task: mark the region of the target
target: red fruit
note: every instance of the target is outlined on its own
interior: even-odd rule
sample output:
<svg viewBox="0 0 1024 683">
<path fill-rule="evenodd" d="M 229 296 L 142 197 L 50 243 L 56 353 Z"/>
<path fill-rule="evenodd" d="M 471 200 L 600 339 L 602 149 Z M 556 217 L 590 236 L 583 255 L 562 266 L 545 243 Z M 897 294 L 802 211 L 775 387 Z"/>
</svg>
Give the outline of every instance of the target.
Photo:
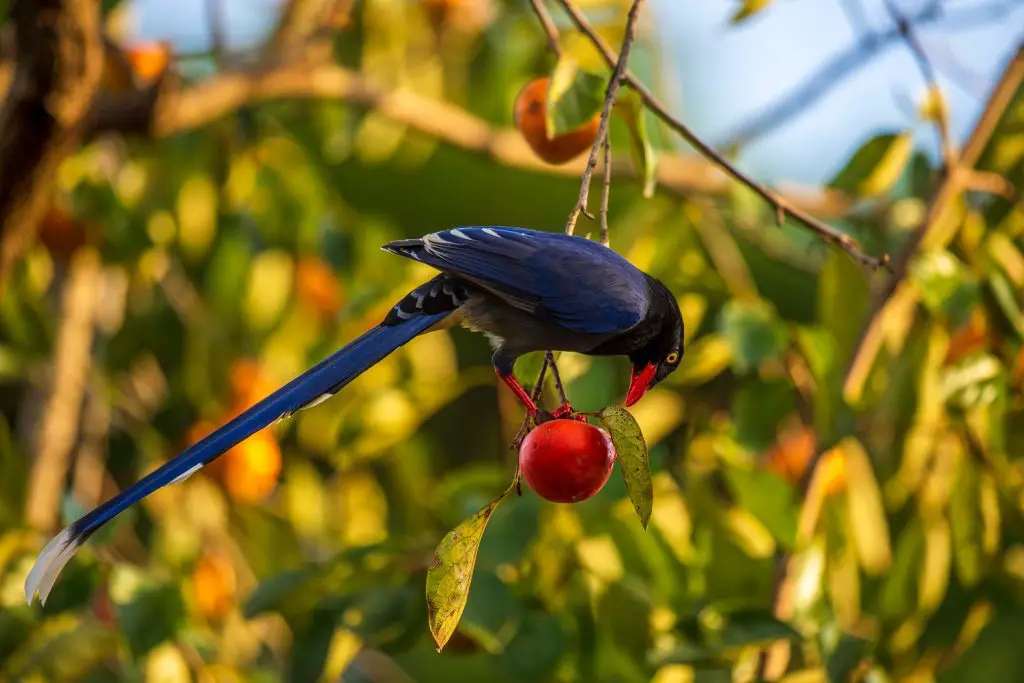
<svg viewBox="0 0 1024 683">
<path fill-rule="evenodd" d="M 596 138 L 600 123 L 600 115 L 596 114 L 589 120 L 578 128 L 565 132 L 552 138 L 548 137 L 546 126 L 547 94 L 549 83 L 549 77 L 541 77 L 531 81 L 518 93 L 514 106 L 514 119 L 515 125 L 533 150 L 539 157 L 551 164 L 561 164 L 569 161 L 591 148 Z"/>
<path fill-rule="evenodd" d="M 524 440 L 519 450 L 519 464 L 523 477 L 531 489 L 547 500 L 562 503 L 578 502 L 590 498 L 602 488 L 610 476 L 615 460 L 615 450 L 609 434 L 598 427 L 571 419 L 554 419 L 541 424 L 531 431 Z"/>
</svg>

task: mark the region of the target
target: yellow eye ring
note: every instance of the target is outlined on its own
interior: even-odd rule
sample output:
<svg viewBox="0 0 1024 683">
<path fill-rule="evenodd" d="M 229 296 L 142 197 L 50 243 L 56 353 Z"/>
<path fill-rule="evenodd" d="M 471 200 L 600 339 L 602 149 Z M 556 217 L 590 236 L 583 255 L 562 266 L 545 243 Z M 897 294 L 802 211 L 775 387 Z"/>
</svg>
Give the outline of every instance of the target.
<svg viewBox="0 0 1024 683">
<path fill-rule="evenodd" d="M 672 364 L 676 363 L 679 359 L 679 354 L 676 352 L 671 352 L 665 359 L 668 364 Z"/>
</svg>

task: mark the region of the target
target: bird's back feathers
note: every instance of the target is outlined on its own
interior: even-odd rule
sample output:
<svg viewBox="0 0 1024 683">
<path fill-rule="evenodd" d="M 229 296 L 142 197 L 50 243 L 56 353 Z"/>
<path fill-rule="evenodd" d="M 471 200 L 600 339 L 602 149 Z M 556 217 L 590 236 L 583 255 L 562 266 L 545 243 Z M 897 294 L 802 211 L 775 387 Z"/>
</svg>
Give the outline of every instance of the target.
<svg viewBox="0 0 1024 683">
<path fill-rule="evenodd" d="M 616 334 L 632 328 L 644 318 L 649 302 L 647 276 L 614 251 L 591 240 L 563 234 L 497 226 L 459 228 L 437 232 L 418 239 L 400 240 L 384 245 L 383 249 L 427 264 L 477 285 L 512 305 L 535 316 L 547 319 L 575 332 L 598 334 Z"/>
</svg>

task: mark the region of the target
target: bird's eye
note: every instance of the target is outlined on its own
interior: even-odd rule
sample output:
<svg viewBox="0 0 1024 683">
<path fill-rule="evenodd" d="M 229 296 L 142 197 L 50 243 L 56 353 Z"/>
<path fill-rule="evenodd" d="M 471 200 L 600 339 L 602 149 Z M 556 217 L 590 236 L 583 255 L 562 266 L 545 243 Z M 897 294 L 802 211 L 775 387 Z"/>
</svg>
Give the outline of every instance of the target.
<svg viewBox="0 0 1024 683">
<path fill-rule="evenodd" d="M 675 364 L 679 360 L 679 356 L 678 352 L 672 351 L 674 352 L 669 353 L 665 360 L 666 363 L 671 364 Z"/>
</svg>

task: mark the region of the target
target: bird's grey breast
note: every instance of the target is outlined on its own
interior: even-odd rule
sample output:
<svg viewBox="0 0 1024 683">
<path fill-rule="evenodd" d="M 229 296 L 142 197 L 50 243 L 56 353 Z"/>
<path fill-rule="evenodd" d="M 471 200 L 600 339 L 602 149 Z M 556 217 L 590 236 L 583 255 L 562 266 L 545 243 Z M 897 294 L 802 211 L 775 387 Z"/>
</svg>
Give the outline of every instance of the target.
<svg viewBox="0 0 1024 683">
<path fill-rule="evenodd" d="M 571 330 L 552 321 L 539 317 L 514 306 L 478 287 L 467 286 L 468 299 L 460 310 L 462 324 L 469 329 L 486 334 L 494 347 L 501 347 L 510 352 L 520 354 L 543 350 L 569 351 L 585 353 L 608 340 L 613 335 L 587 333 Z"/>
</svg>

